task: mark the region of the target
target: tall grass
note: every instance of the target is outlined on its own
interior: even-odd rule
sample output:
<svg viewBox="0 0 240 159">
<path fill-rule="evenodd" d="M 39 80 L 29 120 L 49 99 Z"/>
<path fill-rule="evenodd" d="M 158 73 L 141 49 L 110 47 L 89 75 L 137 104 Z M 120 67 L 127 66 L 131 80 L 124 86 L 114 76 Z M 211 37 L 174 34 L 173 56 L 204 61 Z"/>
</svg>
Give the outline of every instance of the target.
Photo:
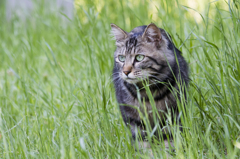
<svg viewBox="0 0 240 159">
<path fill-rule="evenodd" d="M 240 14 L 239 9 L 240 5 L 239 1 L 217 1 L 209 3 L 204 3 L 205 10 L 200 13 L 201 20 L 193 18 L 194 10 L 181 1 L 165 1 L 155 2 L 143 0 L 138 2 L 130 1 L 92 1 L 76 3 L 77 9 L 75 19 L 62 22 L 56 14 L 52 14 L 45 7 L 40 7 L 33 11 L 28 20 L 22 21 L 16 17 L 9 21 L 1 18 L 0 23 L 0 140 L 0 158 L 148 158 L 152 155 L 156 158 L 164 158 L 168 156 L 174 158 L 239 158 L 240 140 L 240 46 Z M 113 63 L 114 42 L 110 36 L 110 23 L 115 23 L 128 31 L 137 26 L 149 24 L 151 22 L 155 23 L 170 33 L 175 44 L 182 52 L 189 64 L 191 77 L 188 93 L 188 101 L 186 110 L 182 109 L 183 132 L 175 131 L 174 136 L 174 151 L 168 153 L 164 148 L 164 143 L 151 144 L 153 150 L 137 151 L 131 143 L 130 133 L 123 123 L 117 104 L 111 78 Z M 1 9 L 1 17 L 6 13 Z M 153 13 L 153 9 L 158 11 Z"/>
</svg>

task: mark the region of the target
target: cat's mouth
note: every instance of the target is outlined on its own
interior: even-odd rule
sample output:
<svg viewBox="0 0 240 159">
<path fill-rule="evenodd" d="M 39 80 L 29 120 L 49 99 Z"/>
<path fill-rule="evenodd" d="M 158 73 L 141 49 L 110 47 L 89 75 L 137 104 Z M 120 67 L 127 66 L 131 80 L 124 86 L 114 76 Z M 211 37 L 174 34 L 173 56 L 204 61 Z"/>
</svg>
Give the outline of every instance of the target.
<svg viewBox="0 0 240 159">
<path fill-rule="evenodd" d="M 141 74 L 143 75 L 138 74 L 137 76 L 132 74 L 131 73 L 127 75 L 123 73 L 122 72 L 122 76 L 121 76 L 123 80 L 127 82 L 127 83 L 136 84 L 142 83 L 143 81 L 149 78 L 146 74 Z"/>
</svg>

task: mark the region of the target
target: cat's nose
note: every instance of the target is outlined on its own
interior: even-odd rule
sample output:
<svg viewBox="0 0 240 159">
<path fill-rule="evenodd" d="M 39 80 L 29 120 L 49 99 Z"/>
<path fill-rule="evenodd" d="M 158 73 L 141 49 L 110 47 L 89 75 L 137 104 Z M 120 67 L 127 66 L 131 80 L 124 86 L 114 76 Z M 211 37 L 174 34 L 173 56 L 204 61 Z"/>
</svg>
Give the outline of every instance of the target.
<svg viewBox="0 0 240 159">
<path fill-rule="evenodd" d="M 132 70 L 132 66 L 130 65 L 126 65 L 128 64 L 124 65 L 123 69 L 123 73 L 127 76 L 129 75 Z"/>
<path fill-rule="evenodd" d="M 132 71 L 123 71 L 126 76 L 128 76 L 128 74 Z"/>
</svg>

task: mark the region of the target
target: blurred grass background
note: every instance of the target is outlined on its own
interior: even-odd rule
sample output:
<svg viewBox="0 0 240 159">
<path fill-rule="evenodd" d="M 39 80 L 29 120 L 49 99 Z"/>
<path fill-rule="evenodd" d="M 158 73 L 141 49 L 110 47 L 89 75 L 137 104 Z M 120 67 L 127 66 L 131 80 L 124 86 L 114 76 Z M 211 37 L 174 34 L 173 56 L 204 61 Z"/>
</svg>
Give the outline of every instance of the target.
<svg viewBox="0 0 240 159">
<path fill-rule="evenodd" d="M 35 1 L 36 6 L 25 20 L 12 16 L 11 20 L 6 19 L 5 4 L 1 0 L 0 39 L 0 158 L 147 158 L 151 155 L 155 158 L 164 158 L 168 156 L 172 158 L 239 158 L 240 140 L 240 94 L 240 45 L 240 14 L 239 10 L 240 4 L 238 0 L 228 1 L 189 1 L 185 0 L 155 1 L 142 0 L 137 2 L 132 0 L 122 1 L 101 1 L 97 0 L 81 1 L 74 1 L 74 19 L 69 19 L 60 11 L 53 12 L 50 8 L 39 1 Z M 152 144 L 152 151 L 136 151 L 131 144 L 130 134 L 125 127 L 118 109 L 111 77 L 113 64 L 114 42 L 110 35 L 110 23 L 114 23 L 128 31 L 137 26 L 146 25 L 153 22 L 170 33 L 176 46 L 180 49 L 189 64 L 191 76 L 191 82 L 189 88 L 186 115 L 182 115 L 183 121 L 183 130 L 182 134 L 176 133 L 174 143 L 175 151 L 170 154 L 164 150 L 164 144 Z"/>
</svg>

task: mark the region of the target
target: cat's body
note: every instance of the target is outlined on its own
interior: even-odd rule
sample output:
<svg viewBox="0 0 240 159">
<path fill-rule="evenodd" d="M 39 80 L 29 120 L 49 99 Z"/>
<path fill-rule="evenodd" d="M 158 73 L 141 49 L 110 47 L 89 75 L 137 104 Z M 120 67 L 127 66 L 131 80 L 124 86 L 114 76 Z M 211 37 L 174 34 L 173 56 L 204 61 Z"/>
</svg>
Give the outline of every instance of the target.
<svg viewBox="0 0 240 159">
<path fill-rule="evenodd" d="M 115 35 L 117 48 L 114 55 L 115 63 L 114 62 L 113 77 L 117 100 L 118 101 L 123 119 L 126 125 L 130 126 L 133 138 L 135 138 L 135 129 L 140 131 L 142 138 L 146 137 L 145 126 L 140 117 L 137 106 L 142 113 L 145 114 L 144 109 L 146 110 L 150 124 L 152 128 L 159 123 L 154 123 L 152 108 L 146 91 L 143 87 L 142 81 L 148 81 L 150 90 L 154 99 L 157 110 L 161 119 L 161 128 L 165 123 L 165 113 L 169 107 L 171 112 L 175 112 L 171 115 L 177 117 L 178 112 L 176 100 L 176 96 L 173 92 L 174 88 L 179 91 L 179 84 L 185 87 L 188 83 L 188 68 L 187 64 L 182 56 L 180 51 L 176 48 L 164 30 L 157 27 L 155 24 L 151 23 L 150 25 L 137 27 L 133 29 L 129 34 L 114 24 L 111 25 L 113 34 Z M 139 94 L 144 106 L 139 103 L 137 88 L 139 88 Z"/>
</svg>

